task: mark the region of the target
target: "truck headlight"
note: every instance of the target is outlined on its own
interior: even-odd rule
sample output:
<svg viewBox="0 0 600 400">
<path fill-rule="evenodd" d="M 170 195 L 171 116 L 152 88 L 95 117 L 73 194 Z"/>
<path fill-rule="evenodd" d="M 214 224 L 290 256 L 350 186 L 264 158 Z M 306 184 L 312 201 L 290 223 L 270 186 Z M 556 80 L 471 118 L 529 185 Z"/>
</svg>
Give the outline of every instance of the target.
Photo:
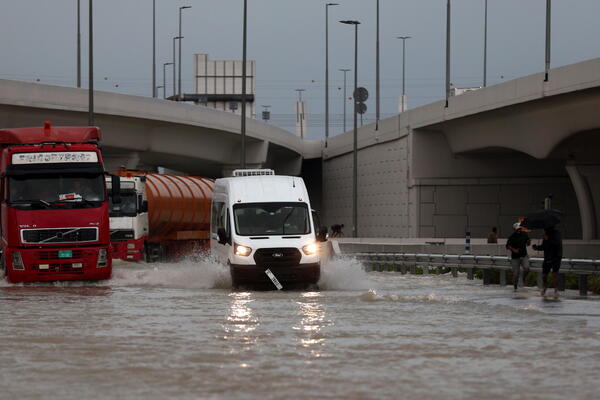
<svg viewBox="0 0 600 400">
<path fill-rule="evenodd" d="M 97 266 L 98 268 L 103 267 L 105 267 L 107 264 L 108 259 L 107 254 L 107 249 L 103 248 L 99 250 L 98 257 L 98 261 Z"/>
<path fill-rule="evenodd" d="M 242 245 L 236 244 L 234 244 L 235 252 L 236 255 L 241 256 L 247 257 L 248 256 L 251 254 L 252 250 L 250 247 Z"/>
<path fill-rule="evenodd" d="M 21 254 L 21 253 L 17 251 L 12 253 L 13 266 L 13 270 L 25 270 L 24 265 Z"/>
<path fill-rule="evenodd" d="M 305 255 L 313 255 L 317 253 L 318 251 L 318 247 L 316 243 L 311 243 L 302 247 L 302 249 Z"/>
</svg>

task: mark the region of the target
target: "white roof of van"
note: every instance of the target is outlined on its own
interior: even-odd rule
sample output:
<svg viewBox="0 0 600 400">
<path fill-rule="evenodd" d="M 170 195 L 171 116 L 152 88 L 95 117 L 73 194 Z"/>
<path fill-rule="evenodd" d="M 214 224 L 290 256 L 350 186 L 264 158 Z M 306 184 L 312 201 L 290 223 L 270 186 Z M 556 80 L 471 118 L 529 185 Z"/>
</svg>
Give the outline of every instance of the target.
<svg viewBox="0 0 600 400">
<path fill-rule="evenodd" d="M 253 176 L 224 178 L 215 180 L 215 193 L 220 192 L 225 192 L 229 193 L 229 202 L 234 203 L 240 201 L 245 203 L 260 202 L 309 202 L 308 194 L 302 178 L 289 176 L 279 176 Z"/>
</svg>

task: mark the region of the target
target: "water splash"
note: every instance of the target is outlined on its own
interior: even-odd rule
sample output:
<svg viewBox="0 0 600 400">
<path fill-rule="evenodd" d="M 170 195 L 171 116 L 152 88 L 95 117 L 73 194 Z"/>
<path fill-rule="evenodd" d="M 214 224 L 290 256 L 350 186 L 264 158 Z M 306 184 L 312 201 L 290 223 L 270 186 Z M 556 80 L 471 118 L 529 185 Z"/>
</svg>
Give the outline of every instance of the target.
<svg viewBox="0 0 600 400">
<path fill-rule="evenodd" d="M 175 263 L 142 264 L 125 266 L 117 265 L 113 272 L 113 276 L 108 283 L 112 286 L 141 287 L 148 287 L 208 289 L 216 288 L 221 289 L 231 288 L 231 280 L 229 270 L 226 266 L 208 257 L 203 258 L 191 258 Z"/>
<path fill-rule="evenodd" d="M 373 283 L 365 271 L 362 263 L 354 258 L 344 257 L 331 260 L 322 266 L 321 271 L 321 278 L 318 284 L 321 290 L 364 290 L 373 288 Z"/>
</svg>

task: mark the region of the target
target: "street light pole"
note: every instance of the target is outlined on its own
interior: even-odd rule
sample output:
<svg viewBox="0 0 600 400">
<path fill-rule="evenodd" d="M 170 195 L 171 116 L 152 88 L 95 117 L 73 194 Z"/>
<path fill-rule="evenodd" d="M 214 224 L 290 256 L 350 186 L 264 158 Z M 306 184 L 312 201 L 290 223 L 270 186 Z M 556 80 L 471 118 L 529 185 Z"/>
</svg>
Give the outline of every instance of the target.
<svg viewBox="0 0 600 400">
<path fill-rule="evenodd" d="M 173 84 L 172 82 L 173 88 L 173 100 L 175 100 L 176 96 L 176 47 L 175 43 L 177 39 L 178 40 L 179 40 L 183 37 L 179 36 L 177 36 L 173 38 L 173 53 L 172 57 L 173 71 Z"/>
<path fill-rule="evenodd" d="M 325 26 L 326 36 L 325 42 L 326 46 L 325 69 L 325 147 L 329 146 L 328 145 L 329 131 L 329 45 L 328 24 L 329 20 L 328 15 L 328 8 L 331 6 L 335 6 L 340 5 L 337 3 L 326 3 L 325 7 L 326 15 L 326 22 Z"/>
<path fill-rule="evenodd" d="M 350 72 L 350 69 L 339 69 L 340 72 L 341 70 L 344 74 L 344 78 L 343 97 L 344 101 L 343 102 L 343 132 L 346 132 L 346 112 L 347 92 L 346 75 L 349 70 Z"/>
<path fill-rule="evenodd" d="M 405 65 L 406 67 L 405 59 L 406 61 L 405 54 L 406 54 L 405 50 L 406 40 L 411 38 L 411 36 L 401 36 L 397 38 L 403 41 L 402 63 L 402 110 L 400 111 L 404 112 L 405 110 L 405 94 L 406 96 L 405 87 Z"/>
<path fill-rule="evenodd" d="M 484 26 L 484 54 L 483 77 L 483 87 L 487 87 L 487 42 L 488 20 L 488 0 L 485 0 Z"/>
<path fill-rule="evenodd" d="M 380 4 L 379 0 L 377 0 L 376 7 L 376 69 L 376 125 L 375 129 L 378 130 L 378 128 L 380 117 L 380 34 L 379 36 L 380 28 Z M 362 120 L 362 113 L 361 118 Z"/>
<path fill-rule="evenodd" d="M 304 137 L 304 130 L 303 132 L 304 124 L 304 112 L 301 113 L 299 108 L 302 102 L 302 93 L 307 89 L 295 89 L 295 91 L 297 91 L 299 96 L 299 100 L 297 110 L 297 121 L 299 121 L 300 125 L 300 138 L 303 139 Z"/>
<path fill-rule="evenodd" d="M 81 34 L 80 11 L 81 9 L 80 4 L 80 0 L 77 0 L 77 87 L 81 89 Z"/>
<path fill-rule="evenodd" d="M 546 0 L 546 40 L 545 63 L 545 77 L 544 81 L 549 81 L 549 74 L 551 59 L 551 0 Z"/>
<path fill-rule="evenodd" d="M 241 168 L 246 169 L 246 94 L 247 86 L 246 88 L 247 62 L 247 0 L 244 0 L 243 7 L 243 54 L 242 77 L 242 87 L 241 108 L 242 106 L 241 115 Z"/>
<path fill-rule="evenodd" d="M 89 86 L 88 93 L 89 91 L 88 114 L 88 125 L 93 127 L 95 123 L 94 114 L 94 97 L 93 74 L 93 0 L 89 0 Z"/>
<path fill-rule="evenodd" d="M 182 98 L 181 87 L 181 73 L 182 41 L 181 39 L 183 38 L 182 33 L 182 10 L 191 8 L 191 6 L 182 6 L 180 7 L 179 8 L 179 38 L 180 36 L 179 45 L 179 59 L 178 70 L 179 68 L 178 75 L 178 99 L 180 102 Z"/>
<path fill-rule="evenodd" d="M 153 53 L 152 76 L 153 98 L 157 98 L 156 77 L 156 0 L 153 0 Z"/>
<path fill-rule="evenodd" d="M 163 63 L 163 98 L 166 99 L 166 66 L 169 65 L 173 65 L 173 63 L 171 62 L 166 62 L 168 63 Z"/>
<path fill-rule="evenodd" d="M 451 49 L 450 45 L 451 39 L 450 37 L 451 33 L 451 0 L 447 0 L 447 12 L 446 47 L 446 98 L 445 107 L 447 108 L 449 104 L 450 90 L 450 72 L 451 74 L 450 65 L 450 54 Z"/>
<path fill-rule="evenodd" d="M 358 29 L 359 21 L 352 20 L 348 20 L 339 22 L 350 25 L 354 25 L 355 31 L 355 50 L 354 65 L 355 63 L 354 72 L 354 87 L 353 104 L 354 108 L 353 115 L 354 113 L 353 122 L 353 200 L 353 224 L 352 231 L 353 237 L 358 237 L 358 208 L 357 195 L 358 173 L 357 150 L 358 131 L 357 108 L 356 96 L 358 85 Z"/>
</svg>

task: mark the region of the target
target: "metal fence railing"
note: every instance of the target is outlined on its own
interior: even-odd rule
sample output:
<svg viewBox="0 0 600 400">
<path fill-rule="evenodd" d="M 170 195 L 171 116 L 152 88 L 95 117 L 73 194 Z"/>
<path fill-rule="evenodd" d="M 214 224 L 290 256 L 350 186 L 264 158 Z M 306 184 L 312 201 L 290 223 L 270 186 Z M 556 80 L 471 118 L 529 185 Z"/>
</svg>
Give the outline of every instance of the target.
<svg viewBox="0 0 600 400">
<path fill-rule="evenodd" d="M 397 271 L 403 273 L 410 272 L 415 273 L 417 268 L 422 268 L 427 274 L 432 267 L 441 270 L 448 267 L 456 277 L 460 268 L 466 270 L 468 278 L 473 279 L 476 270 L 483 270 L 483 285 L 490 284 L 491 270 L 498 270 L 500 274 L 500 285 L 506 285 L 506 271 L 511 269 L 510 258 L 506 256 L 496 256 L 463 254 L 459 255 L 451 254 L 389 253 L 361 253 L 352 253 L 352 255 L 366 265 L 368 269 L 382 271 Z M 587 295 L 588 287 L 587 283 L 589 275 L 600 275 L 600 259 L 571 259 L 562 259 L 559 280 L 559 287 L 564 288 L 564 273 L 571 273 L 579 276 L 579 290 L 581 295 Z M 538 286 L 541 286 L 543 258 L 530 258 L 530 270 L 538 273 Z"/>
</svg>

